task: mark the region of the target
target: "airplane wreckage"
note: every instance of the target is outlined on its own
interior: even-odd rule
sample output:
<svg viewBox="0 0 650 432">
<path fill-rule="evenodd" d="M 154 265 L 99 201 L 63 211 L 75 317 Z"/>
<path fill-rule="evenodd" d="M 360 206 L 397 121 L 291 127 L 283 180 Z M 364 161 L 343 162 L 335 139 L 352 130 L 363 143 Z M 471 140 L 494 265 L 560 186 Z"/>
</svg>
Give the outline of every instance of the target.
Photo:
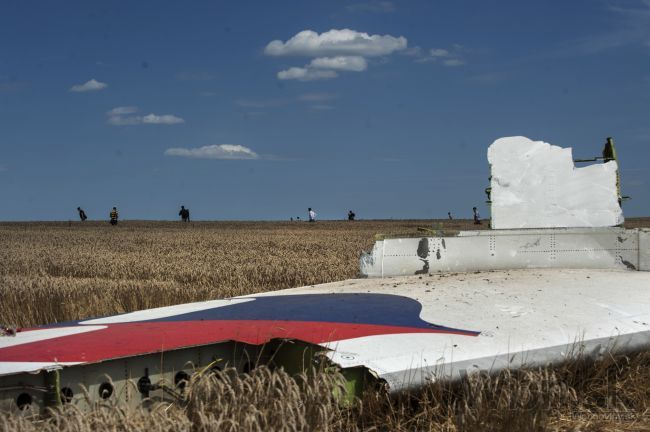
<svg viewBox="0 0 650 432">
<path fill-rule="evenodd" d="M 261 364 L 283 368 L 293 374 L 319 363 L 339 368 L 346 380 L 347 397 L 358 395 L 366 382 L 383 382 L 394 393 L 438 380 L 453 380 L 474 372 L 538 366 L 561 362 L 577 352 L 594 358 L 606 351 L 631 352 L 650 348 L 650 229 L 624 229 L 617 159 L 612 139 L 608 139 L 601 162 L 577 169 L 570 150 L 518 136 L 496 140 L 488 150 L 491 173 L 488 200 L 491 206 L 491 229 L 450 233 L 432 231 L 417 237 L 380 238 L 371 252 L 362 254 L 359 269 L 363 278 L 252 295 L 144 310 L 114 316 L 21 329 L 0 339 L 0 408 L 4 411 L 30 411 L 72 402 L 82 408 L 90 402 L 117 398 L 133 406 L 152 400 L 181 398 L 185 384 L 194 370 L 233 367 L 244 373 Z"/>
</svg>

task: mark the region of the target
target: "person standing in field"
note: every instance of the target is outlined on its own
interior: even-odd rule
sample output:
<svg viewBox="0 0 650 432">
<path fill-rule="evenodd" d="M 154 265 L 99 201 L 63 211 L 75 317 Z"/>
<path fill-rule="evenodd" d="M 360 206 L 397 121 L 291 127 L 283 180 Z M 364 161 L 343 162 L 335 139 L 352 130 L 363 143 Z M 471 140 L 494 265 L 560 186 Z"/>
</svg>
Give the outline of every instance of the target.
<svg viewBox="0 0 650 432">
<path fill-rule="evenodd" d="M 79 207 L 77 207 L 77 208 L 79 215 L 80 219 L 82 222 L 86 220 L 87 218 L 85 211 Z"/>
<path fill-rule="evenodd" d="M 309 222 L 315 222 L 316 218 L 316 214 L 314 210 L 311 209 L 313 208 L 308 208 L 308 214 Z"/>
<path fill-rule="evenodd" d="M 473 207 L 473 212 L 474 224 L 481 224 L 480 216 L 479 212 L 478 212 L 476 207 Z"/>
<path fill-rule="evenodd" d="M 181 206 L 181 209 L 179 213 L 179 216 L 181 216 L 183 222 L 189 222 L 190 220 L 190 216 L 189 209 L 187 209 L 183 206 Z"/>
<path fill-rule="evenodd" d="M 110 219 L 110 224 L 114 226 L 117 225 L 118 221 L 118 213 L 116 207 L 113 207 L 109 215 Z"/>
<path fill-rule="evenodd" d="M 453 218 L 451 212 L 448 212 L 448 218 L 449 220 L 453 220 Z"/>
<path fill-rule="evenodd" d="M 354 221 L 356 216 L 354 212 L 351 210 L 349 210 L 348 215 L 348 220 L 350 221 Z"/>
</svg>

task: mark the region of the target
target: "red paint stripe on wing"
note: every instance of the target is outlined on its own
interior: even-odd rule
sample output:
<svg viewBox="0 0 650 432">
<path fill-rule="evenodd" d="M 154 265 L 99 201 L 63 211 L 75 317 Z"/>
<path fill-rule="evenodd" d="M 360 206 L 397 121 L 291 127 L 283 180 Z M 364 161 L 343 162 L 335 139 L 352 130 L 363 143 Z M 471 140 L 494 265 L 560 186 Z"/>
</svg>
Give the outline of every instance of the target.
<svg viewBox="0 0 650 432">
<path fill-rule="evenodd" d="M 111 359 L 171 350 L 191 346 L 211 344 L 226 341 L 234 341 L 257 345 L 265 343 L 272 339 L 280 338 L 295 339 L 316 344 L 366 336 L 408 333 L 432 333 L 455 334 L 470 336 L 477 335 L 469 332 L 394 326 L 321 322 L 247 320 L 240 321 L 209 320 L 203 321 L 169 322 L 140 322 L 108 325 L 106 329 L 34 342 L 0 349 L 0 361 L 30 362 L 96 362 Z"/>
</svg>

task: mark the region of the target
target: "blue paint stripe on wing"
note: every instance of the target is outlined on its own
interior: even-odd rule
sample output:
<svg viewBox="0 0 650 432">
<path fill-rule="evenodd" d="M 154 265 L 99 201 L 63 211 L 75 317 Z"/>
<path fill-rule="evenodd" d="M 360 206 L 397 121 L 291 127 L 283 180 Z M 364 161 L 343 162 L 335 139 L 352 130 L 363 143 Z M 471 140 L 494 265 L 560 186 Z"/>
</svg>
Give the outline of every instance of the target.
<svg viewBox="0 0 650 432">
<path fill-rule="evenodd" d="M 481 332 L 458 329 L 427 322 L 420 318 L 422 306 L 418 301 L 408 297 L 390 294 L 364 293 L 334 293 L 330 294 L 309 294 L 254 297 L 254 301 L 222 306 L 150 320 L 145 320 L 137 322 L 170 322 L 212 320 L 258 320 L 281 321 L 319 322 L 394 326 L 457 332 L 475 336 Z M 46 325 L 42 327 L 53 327 L 79 325 L 79 321 Z"/>
<path fill-rule="evenodd" d="M 419 317 L 422 307 L 418 301 L 404 296 L 369 293 L 337 293 L 333 294 L 316 294 L 269 296 L 256 297 L 255 301 L 242 303 L 158 319 L 153 321 L 229 320 L 261 320 L 306 321 L 396 326 L 424 329 L 458 330 L 429 323 Z"/>
</svg>

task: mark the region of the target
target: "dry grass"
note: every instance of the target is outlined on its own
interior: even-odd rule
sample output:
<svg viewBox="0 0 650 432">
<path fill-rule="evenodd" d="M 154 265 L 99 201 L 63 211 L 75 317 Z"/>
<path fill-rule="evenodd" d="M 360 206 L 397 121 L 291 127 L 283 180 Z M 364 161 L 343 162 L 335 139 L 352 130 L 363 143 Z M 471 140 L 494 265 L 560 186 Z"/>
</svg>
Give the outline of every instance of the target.
<svg viewBox="0 0 650 432">
<path fill-rule="evenodd" d="M 418 392 L 391 397 L 383 391 L 369 391 L 351 407 L 337 403 L 333 390 L 340 385 L 340 376 L 334 372 L 314 372 L 291 377 L 282 370 L 272 371 L 265 367 L 256 368 L 249 374 L 239 374 L 233 369 L 192 377 L 186 397 L 173 404 L 160 404 L 148 409 L 129 410 L 116 402 L 95 404 L 91 411 L 82 413 L 72 405 L 54 412 L 46 419 L 25 418 L 0 413 L 0 431 L 112 431 L 116 430 L 153 431 L 496 431 L 650 431 L 650 355 L 646 353 L 628 357 L 607 357 L 595 362 L 577 359 L 559 368 L 517 371 L 503 371 L 495 376 L 472 375 L 458 383 L 434 383 Z"/>
<path fill-rule="evenodd" d="M 23 326 L 77 319 L 181 303 L 333 281 L 357 276 L 359 250 L 371 248 L 376 233 L 415 232 L 417 227 L 424 226 L 453 230 L 475 228 L 469 221 L 360 221 L 356 222 L 280 223 L 198 223 L 126 222 L 115 228 L 99 223 L 71 223 L 0 224 L 0 324 Z M 194 377 L 186 400 L 148 410 L 130 410 L 118 405 L 98 405 L 88 413 L 80 413 L 70 406 L 46 419 L 28 419 L 0 413 L 0 430 L 93 431 L 114 430 L 225 430 L 428 430 L 432 431 L 515 430 L 650 430 L 650 355 L 641 354 L 630 357 L 606 357 L 594 363 L 577 359 L 558 368 L 513 372 L 505 371 L 494 377 L 474 376 L 455 384 L 436 383 L 417 393 L 390 397 L 383 391 L 369 391 L 355 406 L 340 406 L 332 395 L 338 381 L 336 374 L 322 372 L 294 377 L 262 367 L 247 376 L 230 371 Z M 628 226 L 650 226 L 650 219 L 628 220 Z"/>
</svg>

